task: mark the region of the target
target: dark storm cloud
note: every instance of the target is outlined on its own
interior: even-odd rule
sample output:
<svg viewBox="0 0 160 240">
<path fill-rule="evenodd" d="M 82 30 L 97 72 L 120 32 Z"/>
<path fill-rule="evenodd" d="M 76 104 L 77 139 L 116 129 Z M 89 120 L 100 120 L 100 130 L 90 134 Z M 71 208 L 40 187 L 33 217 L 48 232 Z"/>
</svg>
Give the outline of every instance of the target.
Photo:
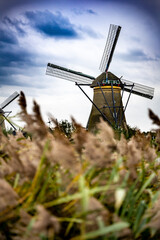
<svg viewBox="0 0 160 240">
<path fill-rule="evenodd" d="M 19 65 L 23 65 L 31 63 L 30 62 L 31 57 L 29 51 L 26 50 L 21 47 L 18 40 L 17 31 L 22 33 L 21 30 L 14 31 L 10 28 L 8 27 L 8 23 L 12 25 L 14 25 L 15 22 L 15 26 L 17 25 L 18 21 L 13 21 L 10 19 L 6 17 L 2 22 L 3 24 L 1 25 L 0 32 L 0 66 L 2 67 L 6 66 L 11 67 L 18 67 Z M 1 71 L 0 73 L 1 75 Z"/>
<path fill-rule="evenodd" d="M 12 48 L 4 49 L 6 50 L 1 50 L 0 59 L 0 66 L 15 67 L 21 67 L 27 65 L 27 66 L 32 64 L 31 55 L 31 54 L 24 49 L 22 49 L 15 47 L 17 48 L 10 49 Z"/>
<path fill-rule="evenodd" d="M 23 36 L 27 33 L 24 31 L 24 27 L 25 25 L 21 20 L 15 19 L 17 18 L 12 19 L 6 16 L 5 16 L 3 20 L 1 21 L 7 26 L 12 27 L 16 30 L 18 34 Z"/>
<path fill-rule="evenodd" d="M 77 38 L 78 36 L 78 34 L 75 29 L 74 25 L 70 22 L 68 18 L 64 17 L 60 12 L 58 12 L 54 14 L 47 10 L 43 12 L 39 11 L 28 11 L 24 14 L 29 21 L 29 24 L 35 29 L 39 32 L 47 36 L 57 38 Z"/>
<path fill-rule="evenodd" d="M 157 58 L 153 58 L 144 53 L 142 50 L 136 49 L 134 50 L 128 51 L 128 53 L 122 53 L 117 55 L 117 57 L 124 61 L 131 62 L 152 61 L 156 61 L 160 60 Z"/>
<path fill-rule="evenodd" d="M 4 28 L 0 29 L 0 46 L 5 43 L 6 44 L 17 44 L 18 42 L 17 38 L 14 33 L 13 31 L 12 33 L 12 31 L 8 29 L 2 29 Z"/>
<path fill-rule="evenodd" d="M 63 16 L 61 12 L 59 12 L 53 13 L 47 10 L 43 11 L 25 11 L 24 16 L 29 20 L 28 24 L 37 31 L 44 35 L 48 37 L 52 37 L 56 39 L 72 39 L 81 38 L 83 34 L 87 34 L 91 37 L 96 38 L 98 37 L 96 33 L 91 28 L 87 27 L 75 26 L 77 25 L 72 24 L 68 18 Z M 90 11 L 90 14 L 93 14 L 93 11 L 89 10 L 87 11 Z"/>
<path fill-rule="evenodd" d="M 102 6 L 104 4 L 108 2 L 121 4 L 123 6 L 130 4 L 131 5 L 136 6 L 149 15 L 157 22 L 157 26 L 159 26 L 160 16 L 159 12 L 160 8 L 160 4 L 159 0 L 129 0 L 131 1 L 125 0 L 98 0 L 100 1 L 94 0 L 88 0 L 88 3 L 93 4 L 98 6 Z M 17 0 L 12 1 L 6 0 L 1 0 L 0 3 L 0 9 L 3 14 L 11 9 L 15 9 L 22 6 L 26 4 L 29 6 L 29 4 L 36 4 L 40 5 L 44 4 L 44 0 L 23 0 L 25 1 Z M 65 34 L 71 37 L 73 36 L 77 36 L 77 33 L 73 25 L 68 21 L 68 26 L 67 28 L 62 26 L 59 27 L 59 23 L 57 29 L 58 33 L 60 36 L 64 36 Z M 42 33 L 49 36 L 54 35 L 52 27 L 40 19 L 43 23 L 38 25 L 33 23 L 34 27 Z M 64 8 L 69 6 L 71 7 L 74 5 L 75 1 L 71 0 L 66 1 L 62 0 L 54 0 L 54 4 L 52 0 L 46 0 L 45 3 L 46 7 L 49 4 L 53 6 L 59 4 L 60 6 L 64 6 Z M 81 4 L 76 3 L 77 7 L 75 9 L 78 15 L 78 13 L 83 13 L 85 12 L 89 14 L 97 14 L 90 8 L 84 10 L 81 8 L 83 3 L 85 8 L 86 6 L 86 2 L 85 0 L 81 0 L 80 2 Z M 11 23 L 12 25 L 13 23 L 19 32 L 23 32 L 23 30 L 20 26 L 18 22 L 12 20 Z M 69 31 L 68 27 L 71 27 L 71 31 Z M 40 17 L 44 18 L 43 13 Z M 54 19 L 54 16 L 50 17 Z M 8 19 L 8 23 L 10 20 L 12 19 Z M 55 17 L 55 22 L 56 20 L 56 15 Z M 34 21 L 34 19 L 31 20 Z M 65 20 L 64 23 L 65 25 Z"/>
<path fill-rule="evenodd" d="M 0 28 L 0 86 L 4 85 L 26 86 L 30 86 L 31 83 L 27 83 L 22 81 L 17 81 L 17 75 L 27 76 L 28 77 L 32 68 L 36 67 L 41 67 L 40 61 L 34 61 L 38 57 L 34 53 L 34 49 L 27 49 L 21 46 L 20 41 L 19 43 L 20 37 L 24 38 L 27 34 L 26 27 L 28 28 L 27 22 L 24 24 L 21 19 L 12 18 L 7 16 L 5 16 L 2 20 Z M 52 36 L 53 34 L 49 29 L 53 21 L 57 20 L 57 26 L 58 24 L 57 30 L 54 24 L 54 29 L 60 32 L 56 33 L 59 38 L 63 37 L 67 35 L 67 37 L 73 37 L 76 33 L 73 28 L 69 21 L 65 20 L 65 18 L 60 15 L 54 18 L 52 14 L 51 15 L 45 12 L 40 14 L 38 13 L 28 12 L 25 14 L 29 21 L 29 25 L 43 32 Z M 39 21 L 37 26 L 35 21 Z M 47 19 L 48 17 L 48 27 L 47 24 Z M 62 27 L 59 25 L 62 24 Z"/>
<path fill-rule="evenodd" d="M 137 8 L 139 8 L 144 12 L 145 12 L 153 18 L 157 22 L 157 26 L 159 26 L 160 18 L 160 13 L 159 15 L 160 7 L 160 1 L 158 0 L 128 0 L 130 1 L 126 0 L 98 0 L 100 1 L 94 0 L 88 0 L 87 3 L 89 4 L 93 4 L 98 6 L 103 5 L 108 2 L 113 3 L 117 3 L 122 5 L 126 5 L 131 4 L 129 5 L 137 6 Z M 64 1 L 66 0 L 45 0 L 47 1 L 41 0 L 16 0 L 12 1 L 2 0 L 0 2 L 0 11 L 5 14 L 5 13 L 11 9 L 13 9 L 22 6 L 27 3 L 28 4 L 35 4 L 42 5 L 45 1 L 46 6 L 48 4 L 55 6 L 54 5 L 58 4 L 65 7 L 66 5 L 67 7 L 69 6 L 71 7 L 76 3 L 78 10 L 78 6 L 83 4 L 85 7 L 86 3 L 86 0 L 81 0 L 79 5 L 78 1 L 72 0 Z"/>
<path fill-rule="evenodd" d="M 16 82 L 16 78 L 14 76 L 14 72 L 13 72 L 9 74 L 0 75 L 0 87 L 5 86 L 3 85 L 10 86 L 24 86 L 24 84 L 17 81 Z M 4 70 L 5 72 L 6 74 L 6 70 Z"/>
<path fill-rule="evenodd" d="M 14 76 L 17 74 L 23 74 L 26 70 L 35 65 L 33 61 L 34 57 L 35 58 L 34 54 L 31 53 L 27 50 L 20 46 L 17 36 L 17 31 L 13 31 L 8 27 L 8 23 L 4 22 L 2 23 L 0 30 L 0 86 L 5 85 L 17 85 L 21 86 L 25 84 L 22 82 L 17 82 L 17 78 Z"/>
<path fill-rule="evenodd" d="M 32 66 L 35 66 L 35 64 L 33 60 L 34 59 L 34 55 L 26 51 L 25 49 L 18 47 L 18 45 L 16 45 L 16 46 L 8 48 L 7 49 L 7 45 L 4 49 L 1 49 L 0 54 L 0 85 L 9 85 L 24 86 L 23 80 L 22 82 L 17 82 L 17 77 L 15 76 L 20 74 L 23 75 L 27 74 L 27 71 L 31 69 Z"/>
<path fill-rule="evenodd" d="M 28 20 L 28 22 L 27 23 L 22 21 L 21 19 L 17 19 L 15 18 L 13 19 L 7 16 L 6 16 L 2 19 L 2 23 L 4 27 L 5 30 L 0 30 L 1 36 L 4 40 L 5 43 L 5 39 L 11 42 L 15 42 L 17 38 L 17 36 L 24 37 L 27 35 L 26 27 L 30 26 L 31 27 L 36 31 L 41 33 L 43 36 L 50 37 L 57 39 L 72 39 L 81 38 L 83 34 L 86 34 L 90 36 L 90 37 L 97 38 L 97 35 L 91 28 L 87 27 L 77 26 L 70 22 L 70 21 L 67 17 L 63 16 L 61 12 L 59 12 L 53 13 L 47 10 L 43 11 L 27 11 L 22 14 L 20 14 Z M 90 9 L 88 9 L 90 15 L 95 13 Z"/>
<path fill-rule="evenodd" d="M 86 12 L 90 14 L 96 15 L 96 12 L 91 9 L 87 9 Z"/>
<path fill-rule="evenodd" d="M 89 28 L 85 27 L 85 28 L 77 26 L 71 23 L 69 19 L 63 16 L 60 12 L 52 13 L 46 10 L 47 11 L 27 11 L 20 16 L 15 18 L 10 17 L 6 16 L 2 19 L 0 27 L 0 85 L 14 85 L 23 86 L 27 84 L 22 81 L 18 81 L 16 76 L 20 75 L 21 76 L 28 77 L 30 73 L 31 69 L 35 68 L 42 67 L 41 55 L 34 52 L 34 45 L 31 50 L 23 46 L 23 40 L 27 35 L 29 36 L 30 27 L 36 31 L 48 37 L 51 37 L 57 39 L 74 39 L 82 37 L 83 34 L 86 34 L 92 37 L 96 37 L 95 33 Z M 28 86 L 32 83 L 27 82 Z"/>
<path fill-rule="evenodd" d="M 85 9 L 77 8 L 73 8 L 72 10 L 76 15 L 80 15 L 87 14 L 96 15 L 97 13 L 91 9 Z"/>
</svg>

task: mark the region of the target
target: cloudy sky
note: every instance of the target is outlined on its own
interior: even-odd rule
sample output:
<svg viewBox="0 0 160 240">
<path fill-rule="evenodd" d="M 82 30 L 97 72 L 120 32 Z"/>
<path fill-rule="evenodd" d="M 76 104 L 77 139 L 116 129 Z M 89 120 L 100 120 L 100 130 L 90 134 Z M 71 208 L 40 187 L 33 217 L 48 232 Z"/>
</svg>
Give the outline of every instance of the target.
<svg viewBox="0 0 160 240">
<path fill-rule="evenodd" d="M 47 113 L 50 113 L 59 120 L 66 119 L 70 120 L 70 115 L 74 116 L 85 127 L 91 108 L 91 104 L 79 89 L 73 83 L 45 75 L 47 63 L 49 62 L 97 77 L 100 73 L 99 66 L 103 52 L 110 23 L 122 26 L 122 28 L 111 65 L 109 70 L 119 77 L 123 76 L 124 79 L 150 86 L 155 88 L 155 92 L 153 100 L 149 100 L 135 95 L 132 95 L 126 111 L 126 117 L 128 124 L 132 127 L 136 126 L 142 130 L 148 130 L 152 128 L 151 121 L 148 117 L 148 108 L 151 108 L 154 112 L 160 116 L 160 13 L 160 4 L 159 0 L 108 0 L 104 1 L 84 0 L 67 0 L 69 1 L 61 0 L 0 0 L 0 103 L 15 91 L 24 91 L 28 101 L 28 110 L 31 111 L 33 98 L 40 104 L 42 113 L 45 121 L 48 121 Z M 12 110 L 12 115 L 16 114 L 20 110 L 16 100 L 4 110 Z M 91 98 L 93 96 L 92 89 L 84 87 Z"/>
</svg>

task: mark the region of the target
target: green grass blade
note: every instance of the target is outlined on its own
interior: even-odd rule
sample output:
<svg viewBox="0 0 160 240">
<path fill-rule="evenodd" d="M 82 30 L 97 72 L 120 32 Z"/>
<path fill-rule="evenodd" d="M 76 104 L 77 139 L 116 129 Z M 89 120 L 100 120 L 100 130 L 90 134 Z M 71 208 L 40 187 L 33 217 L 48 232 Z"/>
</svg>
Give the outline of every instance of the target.
<svg viewBox="0 0 160 240">
<path fill-rule="evenodd" d="M 144 201 L 141 201 L 138 207 L 137 208 L 136 217 L 134 223 L 133 229 L 135 233 L 139 230 L 140 222 L 142 218 L 146 208 L 146 205 Z"/>
<path fill-rule="evenodd" d="M 85 240 L 88 239 L 92 239 L 103 236 L 107 234 L 117 232 L 129 227 L 129 223 L 125 222 L 118 222 L 120 223 L 115 223 L 109 226 L 104 227 L 99 229 L 98 230 L 87 233 L 83 236 Z M 78 236 L 71 239 L 72 240 L 79 240 L 80 238 L 80 236 Z"/>
<path fill-rule="evenodd" d="M 136 199 L 137 201 L 143 192 L 148 186 L 156 175 L 154 174 L 156 173 L 152 173 L 150 176 L 145 182 L 142 186 L 139 192 L 137 194 Z"/>
</svg>

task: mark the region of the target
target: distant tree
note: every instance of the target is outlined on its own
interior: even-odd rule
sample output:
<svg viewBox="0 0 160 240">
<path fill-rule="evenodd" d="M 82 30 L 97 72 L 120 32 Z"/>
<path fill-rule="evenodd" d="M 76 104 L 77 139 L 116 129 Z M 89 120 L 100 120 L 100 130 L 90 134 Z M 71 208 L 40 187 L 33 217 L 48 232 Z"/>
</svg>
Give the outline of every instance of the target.
<svg viewBox="0 0 160 240">
<path fill-rule="evenodd" d="M 122 130 L 121 134 L 122 133 L 123 133 L 126 139 L 130 139 L 131 137 L 135 135 L 138 129 L 135 127 L 134 128 L 129 126 L 128 124 L 127 126 L 127 130 Z"/>
<path fill-rule="evenodd" d="M 67 121 L 69 120 L 62 120 L 58 123 L 59 127 L 64 134 L 69 138 L 71 138 L 72 133 L 74 130 L 73 124 L 69 122 Z"/>
</svg>

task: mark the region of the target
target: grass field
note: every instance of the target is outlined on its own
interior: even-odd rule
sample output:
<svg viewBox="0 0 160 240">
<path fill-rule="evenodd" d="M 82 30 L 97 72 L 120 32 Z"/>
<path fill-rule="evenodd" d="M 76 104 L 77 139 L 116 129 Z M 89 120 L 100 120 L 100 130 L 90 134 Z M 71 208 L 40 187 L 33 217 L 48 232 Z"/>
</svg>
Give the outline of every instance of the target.
<svg viewBox="0 0 160 240">
<path fill-rule="evenodd" d="M 118 139 L 113 130 L 102 119 L 98 126 L 98 130 L 96 134 L 92 134 L 84 129 L 72 118 L 72 122 L 74 129 L 68 137 L 52 117 L 52 120 L 56 126 L 51 132 L 43 121 L 38 104 L 34 101 L 32 114 L 27 114 L 27 105 L 25 97 L 21 92 L 19 103 L 21 107 L 21 119 L 27 123 L 25 129 L 27 136 L 18 131 L 16 136 L 11 135 L 5 136 L 1 131 L 0 136 L 0 240 L 61 240 L 65 239 L 75 240 L 96 239 L 100 240 L 133 239 L 160 239 L 160 197 L 159 193 L 160 185 L 160 119 L 150 109 L 149 116 L 157 126 L 154 136 L 149 133 L 147 135 L 137 130 L 133 136 L 128 139 L 122 134 Z"/>
</svg>

